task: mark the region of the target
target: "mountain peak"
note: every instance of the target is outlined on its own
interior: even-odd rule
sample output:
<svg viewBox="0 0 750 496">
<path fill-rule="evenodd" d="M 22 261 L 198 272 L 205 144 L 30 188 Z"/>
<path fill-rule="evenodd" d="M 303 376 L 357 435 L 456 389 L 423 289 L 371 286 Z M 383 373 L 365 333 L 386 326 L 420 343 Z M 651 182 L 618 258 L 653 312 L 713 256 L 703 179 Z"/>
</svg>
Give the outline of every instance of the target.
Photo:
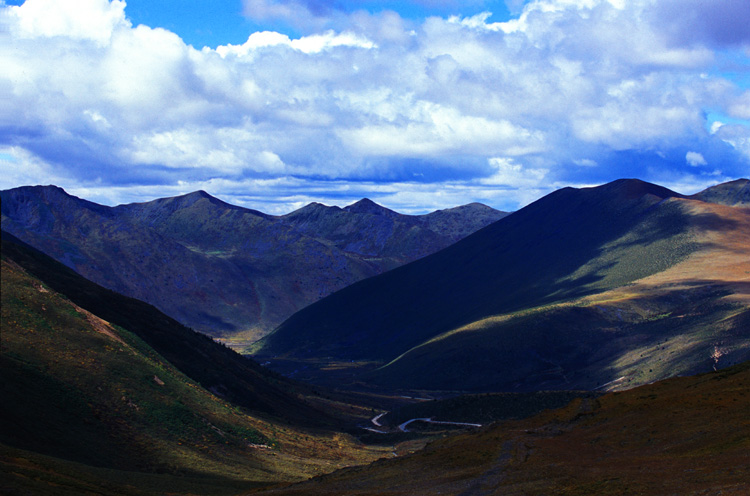
<svg viewBox="0 0 750 496">
<path fill-rule="evenodd" d="M 4 216 L 8 207 L 6 205 L 15 204 L 17 208 L 26 208 L 21 205 L 31 206 L 35 205 L 38 201 L 63 205 L 68 205 L 68 209 L 72 205 L 78 205 L 97 212 L 101 214 L 108 214 L 109 208 L 72 195 L 59 186 L 53 185 L 38 185 L 36 186 L 22 186 L 2 191 L 2 206 Z"/>
<path fill-rule="evenodd" d="M 44 198 L 77 198 L 67 192 L 61 187 L 54 185 L 37 185 L 33 186 L 22 186 L 6 190 L 6 192 L 14 194 L 29 194 L 38 196 Z"/>
<path fill-rule="evenodd" d="M 336 208 L 334 207 L 330 207 L 321 203 L 317 202 L 312 202 L 297 210 L 299 212 L 307 211 L 311 212 L 316 211 L 322 211 L 327 210 L 331 208 Z"/>
<path fill-rule="evenodd" d="M 203 190 L 197 190 L 197 191 L 190 193 L 184 196 L 189 197 L 193 196 L 195 197 L 210 198 L 214 198 L 214 197 Z"/>
<path fill-rule="evenodd" d="M 378 215 L 383 215 L 391 217 L 399 214 L 378 204 L 368 198 L 364 198 L 344 208 L 347 211 L 353 213 L 362 213 Z"/>
<path fill-rule="evenodd" d="M 629 179 L 619 179 L 598 187 L 601 192 L 609 195 L 621 197 L 623 199 L 631 200 L 640 198 L 649 195 L 655 196 L 661 198 L 680 197 L 683 196 L 663 187 L 637 179 L 627 178 Z"/>
<path fill-rule="evenodd" d="M 183 201 L 193 202 L 197 201 L 201 199 L 207 199 L 213 201 L 213 200 L 222 201 L 215 197 L 214 197 L 203 190 L 198 190 L 193 192 L 173 197 L 174 200 Z"/>
<path fill-rule="evenodd" d="M 282 218 L 292 220 L 310 219 L 314 217 L 316 218 L 329 212 L 333 212 L 340 209 L 335 206 L 328 206 L 318 202 L 312 202 L 300 208 L 280 217 Z"/>
</svg>

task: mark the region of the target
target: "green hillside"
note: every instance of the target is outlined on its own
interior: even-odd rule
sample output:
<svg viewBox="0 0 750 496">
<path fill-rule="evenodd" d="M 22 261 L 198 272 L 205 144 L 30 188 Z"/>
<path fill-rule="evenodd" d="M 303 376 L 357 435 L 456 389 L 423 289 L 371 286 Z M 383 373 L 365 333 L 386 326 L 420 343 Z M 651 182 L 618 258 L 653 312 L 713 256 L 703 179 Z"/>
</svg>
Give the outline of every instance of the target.
<svg viewBox="0 0 750 496">
<path fill-rule="evenodd" d="M 363 376 L 369 381 L 391 388 L 437 389 L 479 391 L 522 391 L 614 388 L 622 389 L 677 375 L 690 375 L 750 359 L 750 308 L 723 300 L 727 292 L 721 289 L 708 290 L 701 288 L 686 290 L 659 300 L 610 302 L 603 305 L 584 301 L 485 319 L 446 333 L 410 350 L 391 362 Z M 717 345 L 721 350 L 720 356 L 715 356 Z"/>
<path fill-rule="evenodd" d="M 750 207 L 750 180 L 746 179 L 739 179 L 708 188 L 692 197 L 704 201 L 731 206 Z"/>
</svg>

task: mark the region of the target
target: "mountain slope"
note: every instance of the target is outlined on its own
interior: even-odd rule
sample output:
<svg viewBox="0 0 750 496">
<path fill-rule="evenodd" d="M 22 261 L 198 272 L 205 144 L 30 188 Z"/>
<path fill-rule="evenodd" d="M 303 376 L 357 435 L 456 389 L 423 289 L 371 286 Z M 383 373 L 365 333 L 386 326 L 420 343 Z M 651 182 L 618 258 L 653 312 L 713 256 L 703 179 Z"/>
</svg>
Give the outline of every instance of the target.
<svg viewBox="0 0 750 496">
<path fill-rule="evenodd" d="M 714 203 L 731 206 L 750 207 L 750 180 L 744 179 L 738 179 L 709 188 L 693 196 L 693 198 L 710 203 Z"/>
<path fill-rule="evenodd" d="M 531 419 L 500 423 L 480 431 L 436 441 L 423 450 L 406 457 L 379 461 L 364 468 L 347 469 L 293 486 L 260 492 L 269 495 L 375 495 L 388 496 L 420 494 L 467 495 L 608 495 L 721 494 L 738 496 L 750 493 L 750 393 L 750 365 L 745 363 L 725 370 L 700 376 L 673 379 L 593 399 L 576 400 L 565 408 L 543 413 Z"/>
<path fill-rule="evenodd" d="M 56 187 L 25 187 L 1 192 L 3 229 L 62 262 L 94 282 L 131 297 L 146 301 L 188 326 L 214 336 L 238 336 L 250 341 L 271 330 L 296 310 L 354 282 L 434 252 L 502 217 L 504 213 L 473 204 L 450 214 L 437 213 L 426 216 L 404 216 L 364 201 L 344 209 L 313 204 L 285 216 L 276 217 L 228 204 L 203 192 L 110 208 L 75 198 Z M 435 222 L 435 215 L 447 217 L 451 222 Z"/>
<path fill-rule="evenodd" d="M 382 453 L 365 448 L 346 436 L 320 428 L 330 416 L 314 409 L 298 397 L 302 391 L 201 335 L 188 330 L 144 304 L 117 296 L 92 284 L 80 284 L 80 276 L 4 235 L 2 254 L 2 340 L 0 344 L 1 388 L 3 403 L 0 413 L 0 491 L 4 494 L 79 494 L 91 491 L 104 494 L 230 494 L 279 481 L 299 480 L 342 466 L 372 460 Z M 134 333 L 119 324 L 132 312 L 126 324 L 138 331 Z M 65 289 L 75 300 L 69 299 L 54 289 Z M 40 270 L 46 282 L 31 274 Z"/>
<path fill-rule="evenodd" d="M 242 356 L 207 337 L 184 326 L 147 304 L 103 288 L 83 278 L 73 271 L 3 231 L 2 256 L 37 278 L 51 289 L 63 295 L 73 303 L 109 323 L 127 329 L 180 371 L 203 387 L 238 405 L 252 409 L 256 413 L 305 425 L 320 426 L 332 423 L 332 419 L 299 399 L 301 391 L 297 386 L 262 367 L 252 360 Z"/>
<path fill-rule="evenodd" d="M 364 350 L 370 358 L 389 359 L 439 333 L 487 316 L 583 295 L 596 287 L 612 287 L 649 274 L 660 267 L 633 268 L 635 274 L 619 274 L 613 271 L 597 271 L 597 266 L 573 277 L 577 269 L 603 255 L 603 246 L 630 232 L 644 219 L 644 212 L 674 193 L 644 184 L 623 181 L 600 188 L 579 191 L 568 188 L 555 192 L 441 252 L 383 275 L 359 283 L 295 314 L 262 342 L 264 354 L 284 353 L 296 349 L 326 347 L 326 351 L 343 358 L 365 358 Z M 682 215 L 675 208 L 659 208 L 661 217 L 651 224 L 643 224 L 644 235 L 666 237 L 677 233 L 674 218 Z M 663 263 L 664 267 L 678 260 L 685 253 L 673 253 Z M 356 329 L 352 335 L 338 335 L 344 329 Z M 295 342 L 297 348 L 286 348 Z"/>
<path fill-rule="evenodd" d="M 678 374 L 710 370 L 715 346 L 723 350 L 723 365 L 748 358 L 748 288 L 750 216 L 747 210 L 690 200 L 663 188 L 635 180 L 620 180 L 597 188 L 560 190 L 431 256 L 354 285 L 300 311 L 254 347 L 259 356 L 326 363 L 332 361 L 364 361 L 381 365 L 375 370 L 362 369 L 353 379 L 393 387 L 472 390 L 592 389 L 613 381 L 621 388 Z M 722 259 L 724 273 L 715 270 Z"/>
</svg>

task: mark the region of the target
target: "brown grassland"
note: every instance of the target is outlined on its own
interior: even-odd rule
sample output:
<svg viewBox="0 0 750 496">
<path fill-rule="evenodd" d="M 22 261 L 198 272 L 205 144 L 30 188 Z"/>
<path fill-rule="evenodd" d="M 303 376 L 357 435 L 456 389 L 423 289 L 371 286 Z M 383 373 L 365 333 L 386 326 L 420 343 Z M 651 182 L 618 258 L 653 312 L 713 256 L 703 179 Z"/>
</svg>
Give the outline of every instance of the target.
<svg viewBox="0 0 750 496">
<path fill-rule="evenodd" d="M 421 451 L 402 458 L 378 461 L 367 467 L 346 469 L 299 484 L 262 493 L 278 495 L 400 495 L 429 494 L 480 495 L 693 495 L 704 494 L 747 495 L 750 490 L 750 364 L 745 364 L 695 377 L 671 379 L 625 391 L 609 393 L 597 399 L 579 399 L 564 408 L 543 413 L 530 419 L 504 422 L 474 433 L 463 434 L 433 442 Z"/>
</svg>

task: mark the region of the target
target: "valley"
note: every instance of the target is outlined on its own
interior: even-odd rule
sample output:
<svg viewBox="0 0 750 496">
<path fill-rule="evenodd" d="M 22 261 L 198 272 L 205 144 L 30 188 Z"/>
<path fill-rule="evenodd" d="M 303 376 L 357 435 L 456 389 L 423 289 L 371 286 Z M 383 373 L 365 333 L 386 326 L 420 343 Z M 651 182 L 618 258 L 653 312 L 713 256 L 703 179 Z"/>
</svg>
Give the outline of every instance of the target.
<svg viewBox="0 0 750 496">
<path fill-rule="evenodd" d="M 401 215 L 365 199 L 342 209 L 314 203 L 283 216 L 272 216 L 257 211 L 231 205 L 200 191 L 177 197 L 158 199 L 150 202 L 108 207 L 74 197 L 58 187 L 21 187 L 1 192 L 3 229 L 108 289 L 150 303 L 181 323 L 240 349 L 263 336 L 299 309 L 346 286 L 435 252 L 508 214 L 480 204 L 472 204 L 418 216 Z"/>
<path fill-rule="evenodd" d="M 750 261 L 750 180 L 732 181 L 689 197 L 639 180 L 620 180 L 597 187 L 559 190 L 509 215 L 472 205 L 421 216 L 403 216 L 365 199 L 343 209 L 313 204 L 280 218 L 236 207 L 202 193 L 110 208 L 72 197 L 55 187 L 3 191 L 1 368 L 3 405 L 0 415 L 1 494 L 306 494 L 388 495 L 411 494 L 746 494 L 750 489 Z M 338 280 L 292 313 L 285 292 L 301 295 L 323 279 Z M 274 315 L 275 329 L 249 330 L 229 320 Z M 172 314 L 132 293 L 172 296 Z"/>
<path fill-rule="evenodd" d="M 3 235 L 2 348 L 3 404 L 0 437 L 3 470 L 13 476 L 3 481 L 3 495 L 27 490 L 35 494 L 60 494 L 60 484 L 70 493 L 110 486 L 117 479 L 133 493 L 159 494 L 159 488 L 175 484 L 189 494 L 202 486 L 205 494 L 264 486 L 278 481 L 299 480 L 344 466 L 371 461 L 388 453 L 383 448 L 363 445 L 341 430 L 367 411 L 353 412 L 353 407 L 334 398 L 324 399 L 307 389 L 268 372 L 204 336 L 186 328 L 147 305 L 100 288 L 38 252 Z M 84 479 L 71 476 L 69 468 Z"/>
</svg>

